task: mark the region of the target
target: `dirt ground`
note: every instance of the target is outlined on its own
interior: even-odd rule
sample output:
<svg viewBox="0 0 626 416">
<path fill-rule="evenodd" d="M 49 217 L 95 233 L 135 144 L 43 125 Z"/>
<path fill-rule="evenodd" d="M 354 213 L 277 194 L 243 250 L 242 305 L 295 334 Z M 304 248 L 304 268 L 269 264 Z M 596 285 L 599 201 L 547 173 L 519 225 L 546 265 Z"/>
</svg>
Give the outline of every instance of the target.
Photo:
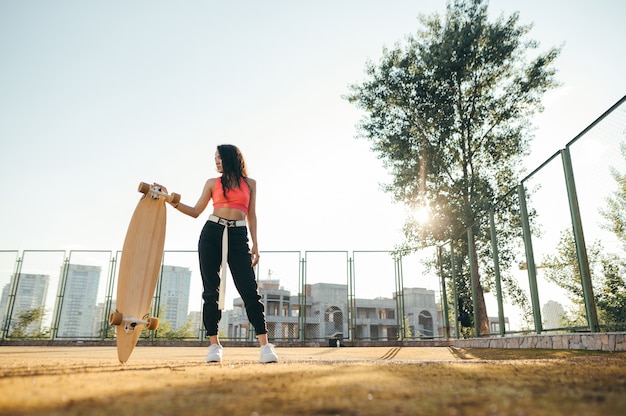
<svg viewBox="0 0 626 416">
<path fill-rule="evenodd" d="M 541 350 L 510 350 L 406 347 L 277 348 L 281 361 L 275 364 L 258 364 L 258 348 L 225 348 L 222 364 L 208 364 L 204 362 L 206 347 L 137 347 L 127 364 L 119 364 L 114 347 L 25 347 L 1 346 L 0 351 L 0 415 L 196 415 L 217 414 L 254 416 L 277 415 L 518 415 L 626 415 L 626 353 Z"/>
</svg>

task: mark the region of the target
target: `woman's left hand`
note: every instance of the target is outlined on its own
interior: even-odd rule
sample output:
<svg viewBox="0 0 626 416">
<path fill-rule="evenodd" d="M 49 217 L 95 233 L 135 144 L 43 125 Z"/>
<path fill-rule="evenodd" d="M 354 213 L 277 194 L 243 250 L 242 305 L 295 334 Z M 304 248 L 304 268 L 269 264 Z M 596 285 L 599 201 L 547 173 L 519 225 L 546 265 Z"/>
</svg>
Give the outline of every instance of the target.
<svg viewBox="0 0 626 416">
<path fill-rule="evenodd" d="M 256 266 L 258 264 L 260 257 L 258 249 L 255 244 L 254 246 L 253 244 L 251 251 L 252 267 Z"/>
</svg>

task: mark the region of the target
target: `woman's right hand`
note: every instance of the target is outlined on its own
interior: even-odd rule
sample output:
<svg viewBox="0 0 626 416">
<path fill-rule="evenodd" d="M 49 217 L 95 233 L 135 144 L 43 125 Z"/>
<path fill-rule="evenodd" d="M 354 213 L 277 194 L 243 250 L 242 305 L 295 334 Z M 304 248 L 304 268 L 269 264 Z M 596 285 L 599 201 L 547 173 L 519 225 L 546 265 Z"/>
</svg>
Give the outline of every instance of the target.
<svg viewBox="0 0 626 416">
<path fill-rule="evenodd" d="M 167 188 L 164 186 L 155 182 L 154 184 L 153 182 L 153 186 L 160 188 L 161 192 L 168 194 Z"/>
<path fill-rule="evenodd" d="M 162 185 L 155 182 L 152 186 L 159 187 L 161 191 L 162 192 L 169 195 L 169 194 L 166 187 Z M 166 201 L 171 205 L 175 207 L 179 204 L 179 202 L 175 204 L 171 201 L 173 200 L 169 198 L 166 198 Z"/>
</svg>

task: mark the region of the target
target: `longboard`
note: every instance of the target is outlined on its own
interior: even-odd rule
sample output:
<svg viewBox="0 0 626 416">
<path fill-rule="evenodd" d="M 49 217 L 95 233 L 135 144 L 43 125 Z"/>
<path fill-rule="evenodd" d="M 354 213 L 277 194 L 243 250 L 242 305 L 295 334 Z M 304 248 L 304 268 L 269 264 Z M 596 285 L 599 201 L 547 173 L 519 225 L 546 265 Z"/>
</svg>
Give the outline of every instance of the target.
<svg viewBox="0 0 626 416">
<path fill-rule="evenodd" d="M 175 204 L 179 202 L 181 196 L 175 193 L 169 195 L 161 191 L 160 187 L 141 182 L 137 190 L 143 194 L 132 216 L 124 242 L 118 274 L 116 308 L 109 316 L 109 323 L 116 327 L 116 341 L 118 358 L 121 363 L 125 363 L 129 358 L 145 325 L 148 330 L 156 330 L 158 326 L 158 318 L 150 317 L 149 310 L 159 275 L 164 246 L 166 225 L 166 212 L 165 201 L 168 200 Z"/>
</svg>

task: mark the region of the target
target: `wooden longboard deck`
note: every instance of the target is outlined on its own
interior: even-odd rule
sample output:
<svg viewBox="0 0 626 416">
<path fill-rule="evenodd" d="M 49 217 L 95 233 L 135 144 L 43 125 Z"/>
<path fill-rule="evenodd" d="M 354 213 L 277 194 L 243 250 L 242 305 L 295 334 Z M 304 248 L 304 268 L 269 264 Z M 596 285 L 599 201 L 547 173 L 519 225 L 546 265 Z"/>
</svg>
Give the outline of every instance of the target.
<svg viewBox="0 0 626 416">
<path fill-rule="evenodd" d="M 166 216 L 165 197 L 157 195 L 155 200 L 149 190 L 140 200 L 132 216 L 124 242 L 118 276 L 116 310 L 122 314 L 124 318 L 133 318 L 139 320 L 143 320 L 148 316 L 149 310 L 155 291 L 156 284 L 159 276 L 164 247 L 166 223 Z M 131 354 L 145 325 L 140 323 L 131 331 L 126 331 L 124 322 L 116 326 L 116 341 L 119 361 L 123 363 L 127 361 Z"/>
</svg>

